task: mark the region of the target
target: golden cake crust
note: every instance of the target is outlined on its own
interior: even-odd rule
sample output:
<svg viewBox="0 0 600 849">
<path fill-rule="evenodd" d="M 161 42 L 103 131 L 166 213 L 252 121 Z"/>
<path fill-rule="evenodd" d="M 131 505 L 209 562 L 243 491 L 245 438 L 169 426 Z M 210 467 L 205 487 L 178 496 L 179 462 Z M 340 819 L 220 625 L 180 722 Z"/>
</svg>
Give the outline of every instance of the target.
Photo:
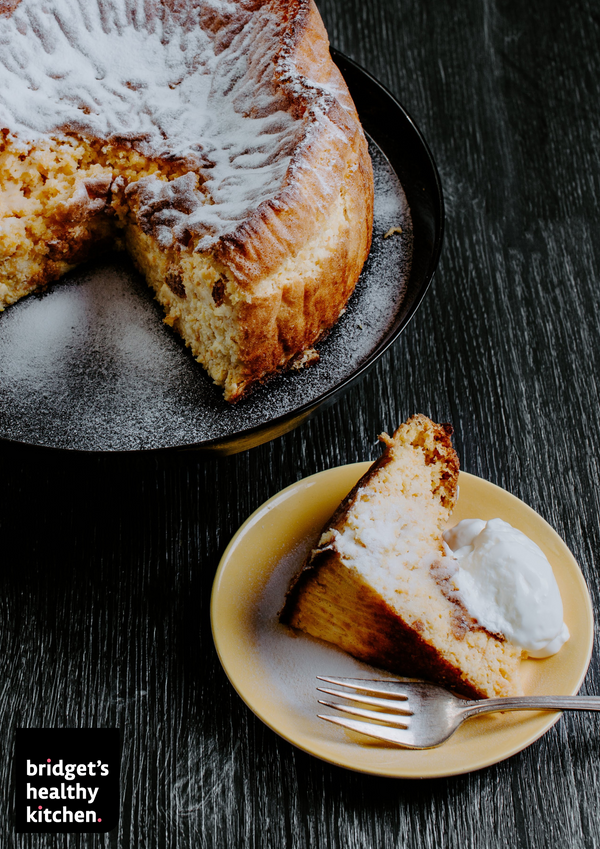
<svg viewBox="0 0 600 849">
<path fill-rule="evenodd" d="M 322 86 L 330 91 L 325 107 L 328 123 L 322 122 L 310 127 L 310 144 L 301 143 L 293 154 L 284 185 L 278 196 L 260 206 L 234 233 L 223 238 L 214 254 L 231 269 L 240 285 L 249 286 L 273 272 L 290 254 L 294 254 L 318 232 L 334 195 L 332 187 L 348 181 L 350 227 L 357 238 L 357 246 L 346 246 L 354 257 L 341 262 L 350 266 L 354 262 L 359 272 L 369 250 L 372 215 L 372 170 L 365 139 L 355 108 L 341 74 L 331 59 L 327 35 L 313 0 L 277 0 L 277 12 L 293 22 L 288 38 L 277 54 L 275 65 L 293 65 L 297 71 L 294 87 L 295 108 L 306 108 L 312 96 L 312 85 Z M 291 86 L 284 80 L 280 81 L 285 90 Z"/>
</svg>

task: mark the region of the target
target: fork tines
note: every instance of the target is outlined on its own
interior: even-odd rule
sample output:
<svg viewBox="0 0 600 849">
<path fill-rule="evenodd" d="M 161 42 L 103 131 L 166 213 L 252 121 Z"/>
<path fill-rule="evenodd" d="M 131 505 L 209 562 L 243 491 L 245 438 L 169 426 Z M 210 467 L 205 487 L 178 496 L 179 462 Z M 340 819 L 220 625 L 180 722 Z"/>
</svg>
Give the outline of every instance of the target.
<svg viewBox="0 0 600 849">
<path fill-rule="evenodd" d="M 403 682 L 395 679 L 379 679 L 335 678 L 317 676 L 318 680 L 334 685 L 356 690 L 360 693 L 368 693 L 374 696 L 380 695 L 385 697 L 385 703 L 384 707 L 390 708 L 390 701 L 395 700 L 404 701 L 408 699 L 408 695 L 407 688 L 403 686 Z M 333 693 L 336 695 L 355 701 L 364 701 L 354 695 L 345 693 Z M 323 692 L 331 693 L 330 691 L 320 688 L 316 688 Z"/>
<path fill-rule="evenodd" d="M 380 710 L 370 710 L 323 700 L 319 700 L 320 704 L 332 709 L 379 723 L 375 725 L 371 722 L 365 722 L 325 715 L 318 717 L 333 723 L 386 741 L 404 745 L 409 744 L 408 717 L 413 714 L 406 702 L 408 698 L 406 691 L 402 689 L 402 682 L 394 680 L 372 680 L 345 678 L 329 678 L 317 676 L 318 680 L 357 691 L 349 692 L 318 687 L 318 691 L 335 697 L 378 708 Z M 378 698 L 377 694 L 384 695 L 386 698 Z"/>
</svg>

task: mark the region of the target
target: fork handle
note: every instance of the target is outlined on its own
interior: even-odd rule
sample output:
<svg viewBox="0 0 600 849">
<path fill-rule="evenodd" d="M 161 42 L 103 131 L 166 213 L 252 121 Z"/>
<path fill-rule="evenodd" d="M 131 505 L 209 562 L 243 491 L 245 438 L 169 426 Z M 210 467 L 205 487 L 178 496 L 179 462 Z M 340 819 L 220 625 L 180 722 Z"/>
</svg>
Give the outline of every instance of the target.
<svg viewBox="0 0 600 849">
<path fill-rule="evenodd" d="M 600 697 L 592 696 L 540 696 L 530 697 L 519 697 L 497 698 L 471 701 L 463 707 L 462 712 L 466 718 L 494 711 L 521 710 L 571 710 L 600 711 Z"/>
</svg>

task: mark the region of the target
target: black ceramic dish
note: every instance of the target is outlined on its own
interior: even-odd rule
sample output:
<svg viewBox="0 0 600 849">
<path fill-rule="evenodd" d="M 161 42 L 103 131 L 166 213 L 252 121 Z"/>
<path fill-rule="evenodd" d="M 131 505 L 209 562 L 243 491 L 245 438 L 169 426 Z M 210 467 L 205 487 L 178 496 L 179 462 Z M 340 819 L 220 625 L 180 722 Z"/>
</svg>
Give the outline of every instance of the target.
<svg viewBox="0 0 600 849">
<path fill-rule="evenodd" d="M 278 376 L 236 406 L 229 405 L 179 340 L 163 325 L 161 311 L 142 279 L 121 254 L 81 268 L 40 295 L 26 298 L 0 315 L 0 439 L 15 443 L 86 452 L 148 451 L 186 448 L 229 454 L 251 448 L 291 430 L 337 398 L 364 374 L 405 329 L 427 290 L 439 258 L 443 228 L 443 201 L 438 173 L 426 144 L 408 114 L 377 81 L 346 57 L 332 53 L 347 82 L 370 142 L 377 185 L 373 248 L 345 314 L 319 347 L 321 362 L 308 369 Z"/>
</svg>

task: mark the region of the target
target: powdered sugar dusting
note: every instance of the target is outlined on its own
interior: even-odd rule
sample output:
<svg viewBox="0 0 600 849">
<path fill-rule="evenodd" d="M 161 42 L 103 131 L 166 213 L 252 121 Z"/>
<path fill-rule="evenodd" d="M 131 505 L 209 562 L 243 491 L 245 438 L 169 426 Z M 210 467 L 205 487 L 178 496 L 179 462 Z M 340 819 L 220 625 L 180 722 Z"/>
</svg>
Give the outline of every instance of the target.
<svg viewBox="0 0 600 849">
<path fill-rule="evenodd" d="M 375 210 L 373 246 L 355 292 L 338 324 L 319 346 L 321 361 L 302 371 L 279 376 L 237 405 L 231 407 L 171 330 L 162 323 L 162 313 L 144 282 L 123 256 L 79 270 L 50 288 L 46 295 L 25 298 L 0 315 L 0 437 L 54 447 L 104 451 L 166 448 L 222 439 L 265 424 L 313 402 L 353 375 L 387 338 L 403 314 L 405 290 L 412 258 L 412 223 L 405 196 L 397 177 L 378 146 L 370 144 L 375 176 Z M 400 227 L 403 233 L 384 238 L 391 227 Z"/>
<path fill-rule="evenodd" d="M 203 237 L 198 249 L 208 248 L 218 237 L 230 231 L 263 201 L 274 198 L 281 190 L 290 167 L 291 153 L 309 140 L 311 126 L 324 120 L 330 91 L 303 84 L 286 52 L 276 53 L 284 37 L 282 17 L 271 14 L 268 4 L 206 0 L 196 4 L 147 3 L 137 0 L 23 0 L 10 16 L 0 16 L 0 127 L 10 128 L 21 140 L 34 140 L 41 134 L 75 131 L 85 136 L 106 140 L 123 139 L 146 155 L 182 160 L 201 175 L 203 190 L 196 186 L 189 192 L 190 208 L 179 212 L 159 234 L 163 246 L 190 230 Z M 297 89 L 311 94 L 304 114 L 293 115 L 288 92 Z M 169 190 L 163 181 L 155 181 L 155 194 Z"/>
</svg>

